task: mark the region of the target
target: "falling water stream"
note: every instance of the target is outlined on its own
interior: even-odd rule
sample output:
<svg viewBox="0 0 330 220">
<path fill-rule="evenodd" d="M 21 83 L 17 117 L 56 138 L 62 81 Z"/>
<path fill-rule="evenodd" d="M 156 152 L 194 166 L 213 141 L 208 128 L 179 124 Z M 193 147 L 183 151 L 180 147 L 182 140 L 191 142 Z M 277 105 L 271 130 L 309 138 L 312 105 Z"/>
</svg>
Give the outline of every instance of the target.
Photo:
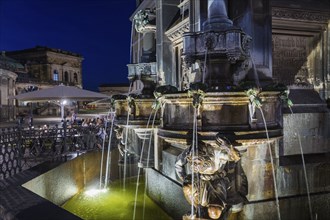
<svg viewBox="0 0 330 220">
<path fill-rule="evenodd" d="M 197 140 L 197 108 L 194 108 L 193 125 L 193 129 L 192 146 L 192 158 L 195 158 L 196 156 L 196 151 L 198 143 Z M 193 161 L 191 165 L 192 181 L 191 185 L 192 189 L 191 192 L 194 192 L 195 184 L 195 175 L 196 175 L 194 171 L 195 169 Z M 194 211 L 194 198 L 195 197 L 191 196 L 191 217 L 193 217 Z"/>
<path fill-rule="evenodd" d="M 135 220 L 136 214 L 136 210 L 137 200 L 139 185 L 140 178 L 140 174 L 142 167 L 139 167 L 137 177 L 137 181 L 135 195 L 133 215 L 133 220 Z M 139 163 L 142 164 L 144 148 L 145 146 L 145 140 L 147 140 L 144 137 L 142 145 L 140 158 Z M 153 109 L 150 114 L 148 119 L 144 136 L 145 137 L 147 136 L 148 129 L 153 112 Z M 155 117 L 154 116 L 152 127 L 153 129 L 154 123 Z M 150 136 L 149 142 L 151 142 L 151 133 Z M 147 163 L 149 160 L 149 156 L 147 159 Z M 143 212 L 143 219 L 144 217 L 144 210 Z M 157 113 L 158 112 L 155 112 L 155 116 Z M 148 181 L 145 181 L 145 185 L 147 182 Z M 150 144 L 149 147 L 150 149 Z M 147 178 L 146 176 L 145 178 Z M 144 205 L 143 206 L 144 208 Z"/>
<path fill-rule="evenodd" d="M 106 164 L 105 181 L 104 179 L 105 184 L 104 185 L 104 189 L 106 189 L 108 185 L 108 183 L 110 179 L 110 173 L 109 168 L 111 165 L 111 147 L 112 137 L 114 122 L 115 114 L 116 113 L 112 112 L 111 123 L 109 135 L 108 144 L 107 159 Z"/>
<path fill-rule="evenodd" d="M 130 109 L 128 109 L 127 118 L 126 126 L 125 131 L 125 140 L 124 145 L 125 143 L 124 154 L 124 165 L 123 182 L 123 189 L 125 190 L 126 185 L 126 181 L 127 165 L 127 150 L 128 134 L 128 129 L 129 121 Z"/>
<path fill-rule="evenodd" d="M 273 177 L 274 188 L 275 194 L 276 204 L 278 219 L 281 220 L 281 218 L 279 202 L 278 190 L 276 180 L 276 176 L 275 171 L 273 158 L 271 149 L 269 136 L 266 122 L 263 111 L 261 107 L 258 107 L 260 111 L 263 121 L 267 138 L 267 144 L 270 157 L 272 169 L 272 173 Z"/>
<path fill-rule="evenodd" d="M 111 124 L 109 133 L 108 138 L 109 136 L 108 143 L 108 149 L 106 165 L 106 171 L 104 181 L 104 189 L 108 188 L 107 187 L 108 177 L 109 173 L 108 168 L 111 158 L 110 160 L 110 153 L 112 134 L 114 122 L 114 118 L 115 116 L 114 112 L 111 112 L 111 107 L 106 118 L 104 131 L 105 133 L 102 143 L 101 164 L 100 162 L 100 172 L 99 189 L 103 188 L 102 187 L 102 180 L 104 157 L 105 146 L 106 134 L 107 126 L 108 128 L 109 115 L 112 115 L 111 119 Z"/>
<path fill-rule="evenodd" d="M 310 192 L 308 180 L 307 174 L 305 161 L 304 156 L 303 148 L 302 147 L 301 138 L 299 134 L 295 133 L 298 138 L 298 142 L 299 144 L 300 150 L 302 161 L 303 168 L 305 181 L 307 194 L 308 199 L 309 211 L 310 215 L 310 219 L 313 220 L 313 215 L 311 201 L 310 196 Z M 291 114 L 292 116 L 293 114 L 293 112 L 291 107 L 289 105 L 289 107 Z M 316 214 L 316 218 L 317 220 L 317 216 Z"/>
<path fill-rule="evenodd" d="M 312 206 L 311 205 L 310 193 L 308 181 L 307 175 L 305 162 L 304 157 L 301 141 L 300 135 L 298 133 L 297 137 L 298 135 L 298 140 L 300 148 L 302 160 L 303 167 L 305 180 L 307 193 L 308 199 L 309 209 L 311 220 L 313 220 Z"/>
<path fill-rule="evenodd" d="M 103 138 L 102 147 L 101 159 L 100 168 L 100 174 L 99 185 L 99 189 L 101 189 L 102 185 L 102 181 L 103 165 L 104 158 L 105 142 L 105 138 Z M 105 123 L 105 131 L 106 133 L 108 123 L 108 115 Z"/>
<path fill-rule="evenodd" d="M 125 140 L 124 145 L 125 143 L 124 156 L 124 166 L 123 183 L 123 188 L 125 191 L 126 183 L 127 166 L 127 153 L 128 131 L 129 122 L 129 118 L 131 111 L 128 101 L 127 103 L 128 105 L 127 118 L 125 132 Z M 133 82 L 131 82 L 129 87 L 128 94 L 130 94 L 132 88 Z"/>
<path fill-rule="evenodd" d="M 147 188 L 148 184 L 147 186 L 148 181 L 148 177 L 146 174 L 145 179 L 144 195 L 143 193 L 144 197 L 143 208 L 143 219 L 145 215 L 146 199 Z M 149 167 L 150 155 L 151 146 L 152 140 L 151 142 L 152 136 L 152 132 L 150 135 L 148 150 L 147 159 L 147 166 L 145 167 Z M 155 109 L 154 117 L 152 123 L 152 128 L 151 126 L 152 130 L 154 128 L 154 124 L 159 107 Z"/>
</svg>

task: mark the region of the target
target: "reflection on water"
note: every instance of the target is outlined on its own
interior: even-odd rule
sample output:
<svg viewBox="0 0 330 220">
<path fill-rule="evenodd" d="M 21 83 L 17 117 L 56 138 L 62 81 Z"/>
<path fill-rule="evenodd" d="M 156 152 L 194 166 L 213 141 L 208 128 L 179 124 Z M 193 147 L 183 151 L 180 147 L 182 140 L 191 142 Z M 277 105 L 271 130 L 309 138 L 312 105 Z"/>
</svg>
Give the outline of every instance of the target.
<svg viewBox="0 0 330 220">
<path fill-rule="evenodd" d="M 84 219 L 90 219 L 101 220 L 105 219 L 114 220 L 126 220 L 133 219 L 133 214 L 136 184 L 136 179 L 131 179 L 126 181 L 126 190 L 123 190 L 122 183 L 118 181 L 111 183 L 107 190 L 96 190 L 90 189 L 84 192 L 82 192 L 76 195 L 62 206 L 65 209 Z M 143 198 L 144 185 L 141 180 L 137 200 L 135 219 L 143 219 L 147 220 L 149 219 L 166 220 L 171 218 L 153 202 L 150 198 L 146 196 L 144 219 L 143 216 Z"/>
</svg>

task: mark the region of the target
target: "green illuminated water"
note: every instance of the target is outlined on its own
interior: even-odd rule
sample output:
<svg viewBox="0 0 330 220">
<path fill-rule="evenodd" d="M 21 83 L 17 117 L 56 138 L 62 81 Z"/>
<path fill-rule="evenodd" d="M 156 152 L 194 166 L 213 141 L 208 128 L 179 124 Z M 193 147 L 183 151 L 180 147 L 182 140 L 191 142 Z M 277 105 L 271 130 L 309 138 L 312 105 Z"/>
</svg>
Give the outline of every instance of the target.
<svg viewBox="0 0 330 220">
<path fill-rule="evenodd" d="M 65 203 L 62 207 L 72 213 L 84 219 L 103 220 L 128 220 L 133 219 L 134 202 L 135 198 L 136 183 L 133 179 L 126 182 L 126 190 L 123 190 L 121 182 L 113 182 L 107 190 L 102 192 L 91 191 L 95 193 L 94 194 L 89 190 L 80 193 L 76 195 L 71 199 Z M 135 219 L 138 220 L 142 219 L 149 220 L 165 220 L 172 219 L 148 197 L 143 195 L 144 188 L 144 184 L 140 182 L 137 201 Z M 143 210 L 144 196 L 145 198 L 145 208 L 144 219 L 143 216 Z"/>
</svg>

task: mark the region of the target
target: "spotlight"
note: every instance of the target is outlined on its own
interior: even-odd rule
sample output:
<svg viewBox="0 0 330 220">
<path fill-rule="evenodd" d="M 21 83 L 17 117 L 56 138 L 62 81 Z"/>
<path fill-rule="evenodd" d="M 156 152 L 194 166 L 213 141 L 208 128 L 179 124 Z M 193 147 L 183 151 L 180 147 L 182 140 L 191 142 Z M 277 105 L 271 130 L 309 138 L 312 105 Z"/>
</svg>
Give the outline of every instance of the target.
<svg viewBox="0 0 330 220">
<path fill-rule="evenodd" d="M 84 194 L 89 197 L 94 197 L 102 193 L 108 192 L 107 191 L 107 189 L 90 189 L 86 191 L 85 190 Z"/>
</svg>

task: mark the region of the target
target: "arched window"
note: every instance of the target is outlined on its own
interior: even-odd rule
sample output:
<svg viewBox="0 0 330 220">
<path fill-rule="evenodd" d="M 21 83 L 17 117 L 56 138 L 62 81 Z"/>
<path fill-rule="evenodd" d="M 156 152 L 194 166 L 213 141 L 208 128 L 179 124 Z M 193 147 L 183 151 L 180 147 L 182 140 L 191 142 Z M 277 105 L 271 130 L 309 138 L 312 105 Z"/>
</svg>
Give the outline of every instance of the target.
<svg viewBox="0 0 330 220">
<path fill-rule="evenodd" d="M 57 70 L 54 70 L 53 75 L 53 80 L 55 81 L 59 81 L 59 75 Z"/>
<path fill-rule="evenodd" d="M 78 74 L 76 73 L 74 73 L 74 83 L 78 83 Z"/>
<path fill-rule="evenodd" d="M 64 81 L 67 82 L 69 81 L 69 76 L 67 71 L 65 71 L 64 76 Z"/>
</svg>

